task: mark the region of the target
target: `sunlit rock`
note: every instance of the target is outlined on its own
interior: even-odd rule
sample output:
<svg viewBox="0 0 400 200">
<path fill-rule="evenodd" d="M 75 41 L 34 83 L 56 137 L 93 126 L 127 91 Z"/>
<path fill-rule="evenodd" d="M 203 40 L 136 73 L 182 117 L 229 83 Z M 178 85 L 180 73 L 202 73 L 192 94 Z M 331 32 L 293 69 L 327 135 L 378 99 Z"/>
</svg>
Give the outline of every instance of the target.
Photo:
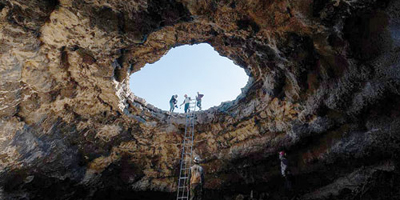
<svg viewBox="0 0 400 200">
<path fill-rule="evenodd" d="M 283 189 L 284 181 L 280 174 L 278 151 L 286 150 L 294 176 L 293 193 L 302 199 L 399 199 L 399 191 L 400 97 L 400 61 L 399 56 L 400 2 L 396 0 L 380 1 L 324 1 L 320 0 L 288 1 L 271 0 L 223 1 L 149 1 L 94 0 L 74 1 L 2 0 L 0 6 L 0 199 L 175 199 L 179 162 L 179 155 L 185 124 L 184 114 L 169 115 L 129 92 L 127 77 L 149 63 L 159 60 L 170 48 L 184 44 L 209 43 L 222 55 L 232 60 L 249 74 L 250 80 L 237 99 L 198 113 L 194 148 L 195 154 L 204 158 L 206 199 L 222 199 L 249 198 L 251 193 L 255 199 L 285 199 L 289 194 Z"/>
</svg>

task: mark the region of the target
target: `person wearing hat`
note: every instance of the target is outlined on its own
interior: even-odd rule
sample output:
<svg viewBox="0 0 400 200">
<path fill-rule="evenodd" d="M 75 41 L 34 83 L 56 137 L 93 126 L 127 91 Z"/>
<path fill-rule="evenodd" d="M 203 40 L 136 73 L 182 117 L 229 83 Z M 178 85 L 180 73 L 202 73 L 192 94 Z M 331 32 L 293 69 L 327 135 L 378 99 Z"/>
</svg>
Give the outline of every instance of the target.
<svg viewBox="0 0 400 200">
<path fill-rule="evenodd" d="M 201 200 L 202 198 L 203 189 L 204 181 L 204 173 L 203 168 L 199 165 L 200 161 L 200 159 L 199 157 L 195 157 L 194 160 L 194 164 L 190 169 L 189 179 L 190 181 L 190 200 Z"/>
</svg>

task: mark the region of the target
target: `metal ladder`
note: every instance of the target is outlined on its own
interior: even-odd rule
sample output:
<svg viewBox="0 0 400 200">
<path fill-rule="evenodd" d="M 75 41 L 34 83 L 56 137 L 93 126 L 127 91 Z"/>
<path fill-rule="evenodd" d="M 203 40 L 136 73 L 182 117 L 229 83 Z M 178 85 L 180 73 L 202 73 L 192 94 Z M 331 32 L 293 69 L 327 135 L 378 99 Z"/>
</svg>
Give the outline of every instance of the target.
<svg viewBox="0 0 400 200">
<path fill-rule="evenodd" d="M 180 170 L 177 189 L 177 200 L 189 200 L 190 196 L 190 182 L 189 178 L 190 168 L 192 165 L 192 158 L 194 138 L 194 127 L 196 119 L 195 111 L 197 102 L 195 100 L 191 100 L 189 106 L 190 112 L 185 114 L 186 121 L 185 126 L 185 131 L 183 140 L 182 145 L 180 165 Z"/>
</svg>

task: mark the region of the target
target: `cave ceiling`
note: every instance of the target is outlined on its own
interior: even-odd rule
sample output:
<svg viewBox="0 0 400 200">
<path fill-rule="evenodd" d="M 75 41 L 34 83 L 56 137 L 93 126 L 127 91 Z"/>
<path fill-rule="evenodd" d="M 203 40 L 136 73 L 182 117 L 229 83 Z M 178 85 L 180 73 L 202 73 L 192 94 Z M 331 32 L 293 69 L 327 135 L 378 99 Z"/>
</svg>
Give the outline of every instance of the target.
<svg viewBox="0 0 400 200">
<path fill-rule="evenodd" d="M 280 199 L 282 191 L 278 185 L 283 185 L 277 152 L 285 150 L 291 163 L 297 196 L 302 199 L 341 199 L 357 197 L 361 199 L 389 199 L 398 196 L 400 131 L 400 0 L 242 0 L 162 0 L 70 0 L 0 0 L 0 199 L 111 199 L 127 199 L 126 195 L 136 195 L 138 199 L 150 199 L 165 195 L 173 197 L 177 182 L 180 148 L 185 127 L 184 114 L 170 114 L 153 106 L 131 92 L 128 87 L 129 75 L 141 69 L 145 64 L 156 62 L 172 48 L 187 44 L 208 43 L 220 54 L 244 69 L 249 77 L 249 82 L 236 99 L 197 113 L 194 149 L 194 153 L 202 158 L 206 174 L 205 190 L 209 192 L 209 199 L 233 199 L 237 195 L 255 192 L 259 199 L 267 198 Z"/>
</svg>

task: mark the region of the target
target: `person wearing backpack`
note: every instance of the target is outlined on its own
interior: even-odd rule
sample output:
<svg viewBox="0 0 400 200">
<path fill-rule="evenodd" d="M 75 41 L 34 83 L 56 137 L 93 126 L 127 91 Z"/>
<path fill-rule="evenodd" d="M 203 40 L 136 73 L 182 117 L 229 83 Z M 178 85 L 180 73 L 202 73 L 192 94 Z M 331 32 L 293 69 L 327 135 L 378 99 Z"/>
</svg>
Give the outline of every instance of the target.
<svg viewBox="0 0 400 200">
<path fill-rule="evenodd" d="M 194 159 L 194 163 L 195 163 L 190 169 L 189 179 L 190 181 L 190 200 L 201 200 L 202 198 L 203 189 L 204 181 L 204 172 L 203 168 L 199 165 L 200 162 L 200 158 L 199 157 L 195 157 Z"/>
<path fill-rule="evenodd" d="M 177 107 L 176 103 L 177 105 L 177 99 L 178 95 L 173 95 L 170 100 L 169 102 L 170 104 L 170 112 L 172 113 L 173 112 L 175 107 Z"/>
<path fill-rule="evenodd" d="M 200 111 L 201 109 L 201 100 L 204 95 L 205 94 L 200 94 L 198 91 L 197 93 L 196 99 L 197 103 L 197 108 L 198 106 Z"/>
</svg>

